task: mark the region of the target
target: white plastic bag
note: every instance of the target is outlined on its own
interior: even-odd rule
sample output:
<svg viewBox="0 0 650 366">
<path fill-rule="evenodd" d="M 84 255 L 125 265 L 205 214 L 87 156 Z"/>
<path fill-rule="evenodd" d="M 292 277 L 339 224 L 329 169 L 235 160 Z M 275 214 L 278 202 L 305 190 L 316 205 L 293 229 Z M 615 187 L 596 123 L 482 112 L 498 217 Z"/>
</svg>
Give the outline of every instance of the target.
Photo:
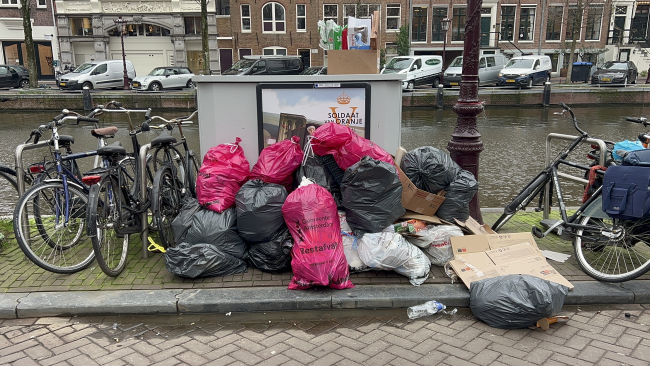
<svg viewBox="0 0 650 366">
<path fill-rule="evenodd" d="M 463 232 L 459 227 L 452 225 L 429 225 L 426 229 L 418 232 L 417 235 L 409 236 L 407 239 L 410 243 L 415 245 L 424 250 L 428 253 L 432 264 L 439 266 L 444 266 L 447 262 L 453 258 L 453 252 L 451 246 L 450 238 L 454 236 L 463 236 Z"/>
<path fill-rule="evenodd" d="M 431 263 L 429 259 L 422 250 L 413 245 L 409 244 L 410 257 L 402 266 L 395 268 L 395 272 L 403 275 L 409 278 L 409 282 L 414 286 L 418 286 L 425 282 L 429 278 Z"/>
<path fill-rule="evenodd" d="M 353 233 L 346 220 L 345 212 L 339 210 L 339 217 L 341 228 L 342 243 L 346 259 L 349 266 L 350 273 L 367 271 L 371 269 L 371 268 L 364 264 L 359 256 L 358 249 L 359 240 Z"/>
</svg>

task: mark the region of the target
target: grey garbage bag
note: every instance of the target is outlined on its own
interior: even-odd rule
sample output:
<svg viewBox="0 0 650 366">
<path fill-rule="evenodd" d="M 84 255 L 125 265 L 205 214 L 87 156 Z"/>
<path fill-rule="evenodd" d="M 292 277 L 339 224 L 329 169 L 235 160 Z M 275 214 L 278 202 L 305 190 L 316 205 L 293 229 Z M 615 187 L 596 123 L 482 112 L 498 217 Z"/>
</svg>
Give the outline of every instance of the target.
<svg viewBox="0 0 650 366">
<path fill-rule="evenodd" d="M 340 187 L 328 169 L 323 163 L 321 157 L 317 155 L 306 157 L 295 174 L 294 185 L 294 189 L 297 188 L 303 177 L 309 178 L 312 181 L 328 190 L 332 194 L 337 205 L 337 207 L 341 207 L 341 196 Z"/>
<path fill-rule="evenodd" d="M 293 240 L 288 229 L 285 225 L 276 233 L 273 236 L 270 241 L 259 243 L 251 244 L 249 248 L 245 254 L 244 259 L 249 266 L 268 272 L 279 272 L 291 270 L 291 252 L 293 245 Z"/>
<path fill-rule="evenodd" d="M 406 175 L 418 188 L 431 193 L 437 193 L 441 190 L 445 190 L 455 179 L 458 173 L 461 169 L 459 165 L 453 161 L 449 155 L 443 151 L 430 146 L 425 146 L 414 149 L 405 154 L 400 167 Z"/>
<path fill-rule="evenodd" d="M 447 221 L 452 222 L 456 219 L 465 222 L 469 217 L 469 203 L 478 191 L 479 185 L 472 173 L 466 170 L 461 169 L 454 180 L 445 190 L 445 199 L 436 212 L 436 216 Z"/>
<path fill-rule="evenodd" d="M 242 258 L 246 249 L 246 244 L 237 233 L 237 219 L 235 209 L 231 207 L 220 213 L 207 209 L 203 208 L 195 212 L 192 218 L 192 224 L 185 237 L 185 241 L 190 244 L 197 244 L 204 243 L 211 244 L 218 248 L 225 253 L 229 254 L 237 258 Z"/>
<path fill-rule="evenodd" d="M 167 270 L 177 276 L 190 278 L 220 276 L 224 276 L 247 272 L 247 267 L 244 261 L 222 251 L 213 245 L 204 243 L 192 245 L 184 242 L 173 248 L 169 248 L 164 255 Z"/>
<path fill-rule="evenodd" d="M 381 231 L 404 214 L 405 210 L 401 204 L 402 186 L 397 174 L 397 169 L 391 164 L 365 156 L 357 163 L 346 169 L 341 185 L 341 189 L 347 222 L 356 236 L 360 237 L 366 232 L 375 233 Z"/>
<path fill-rule="evenodd" d="M 287 197 L 287 192 L 285 187 L 279 184 L 265 183 L 257 179 L 248 181 L 241 187 L 236 196 L 237 226 L 240 235 L 246 242 L 251 243 L 265 242 L 271 240 L 272 235 L 276 233 L 284 224 L 284 220 L 281 210 L 284 203 Z"/>
<path fill-rule="evenodd" d="M 180 243 L 185 241 L 185 237 L 188 231 L 192 224 L 192 220 L 194 215 L 201 207 L 196 199 L 189 196 L 183 198 L 180 212 L 172 222 L 171 227 L 174 238 L 175 243 Z"/>
<path fill-rule="evenodd" d="M 470 308 L 475 317 L 496 328 L 505 329 L 516 329 L 534 326 L 540 319 L 556 315 L 560 312 L 568 292 L 568 287 L 529 275 L 506 275 L 472 282 L 470 289 Z"/>
</svg>

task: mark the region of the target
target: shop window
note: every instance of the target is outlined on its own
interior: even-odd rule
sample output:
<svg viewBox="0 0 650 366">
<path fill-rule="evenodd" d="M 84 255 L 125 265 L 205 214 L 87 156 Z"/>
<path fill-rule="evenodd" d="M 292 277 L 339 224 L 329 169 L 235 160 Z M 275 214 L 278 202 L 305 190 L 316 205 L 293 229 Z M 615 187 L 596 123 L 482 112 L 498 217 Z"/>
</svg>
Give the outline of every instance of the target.
<svg viewBox="0 0 650 366">
<path fill-rule="evenodd" d="M 306 31 L 306 4 L 297 4 L 296 7 L 296 30 L 301 32 Z"/>
<path fill-rule="evenodd" d="M 446 18 L 448 10 L 445 6 L 445 8 L 433 8 L 432 15 L 432 33 L 431 42 L 442 42 L 445 40 L 445 36 L 446 32 L 442 30 L 442 20 Z"/>
<path fill-rule="evenodd" d="M 536 9 L 532 7 L 522 7 L 520 11 L 519 36 L 519 40 L 524 41 L 534 41 L 534 31 L 535 15 Z"/>
<path fill-rule="evenodd" d="M 263 33 L 286 33 L 285 22 L 285 11 L 284 7 L 279 3 L 271 2 L 264 5 L 262 9 L 262 27 Z"/>
<path fill-rule="evenodd" d="M 216 14 L 219 15 L 230 15 L 230 7 L 229 0 L 216 0 Z"/>
<path fill-rule="evenodd" d="M 514 41 L 514 25 L 516 13 L 516 6 L 501 6 L 501 25 L 500 40 L 505 41 L 509 40 L 510 41 Z"/>
<path fill-rule="evenodd" d="M 202 31 L 201 26 L 201 18 L 199 17 L 186 17 L 184 18 L 185 28 L 185 34 L 190 35 L 201 34 Z"/>
<path fill-rule="evenodd" d="M 91 18 L 70 18 L 70 28 L 72 36 L 86 36 L 93 35 L 92 31 L 92 27 Z"/>
<path fill-rule="evenodd" d="M 452 27 L 451 26 L 452 36 L 452 41 L 464 41 L 466 11 L 466 7 L 456 7 L 458 8 L 453 8 Z"/>
<path fill-rule="evenodd" d="M 386 27 L 387 31 L 398 31 L 401 26 L 401 4 L 386 4 Z"/>
<path fill-rule="evenodd" d="M 37 8 L 47 8 L 47 0 L 37 0 Z"/>
<path fill-rule="evenodd" d="M 241 7 L 241 20 L 242 32 L 246 33 L 250 33 L 251 31 L 251 22 L 250 5 L 248 4 L 242 4 Z"/>
<path fill-rule="evenodd" d="M 427 38 L 427 12 L 428 8 L 424 7 L 413 7 L 413 13 L 412 17 L 413 23 L 411 31 L 411 42 L 426 42 Z"/>
<path fill-rule="evenodd" d="M 559 41 L 561 36 L 562 27 L 563 11 L 563 6 L 550 6 L 548 9 L 548 15 L 546 31 L 546 41 Z"/>
<path fill-rule="evenodd" d="M 370 18 L 374 11 L 380 11 L 380 4 L 344 4 L 344 12 L 343 25 L 347 25 L 348 17 L 351 16 L 357 18 Z"/>
<path fill-rule="evenodd" d="M 171 32 L 169 29 L 155 25 L 146 23 L 144 24 L 125 24 L 123 32 L 125 37 L 148 36 L 148 37 L 165 36 L 170 36 Z M 113 27 L 107 31 L 108 35 L 114 37 L 120 37 L 120 32 L 118 27 Z"/>
<path fill-rule="evenodd" d="M 586 29 L 585 40 L 599 40 L 600 38 L 602 24 L 603 12 L 603 6 L 590 6 L 587 12 Z"/>
<path fill-rule="evenodd" d="M 331 20 L 332 20 L 338 24 L 339 24 L 338 19 L 338 5 L 336 4 L 324 4 L 323 7 L 323 17 L 324 21 Z"/>
<path fill-rule="evenodd" d="M 263 49 L 263 55 L 272 56 L 286 56 L 287 54 L 287 50 L 286 48 L 278 47 L 268 47 Z"/>
</svg>

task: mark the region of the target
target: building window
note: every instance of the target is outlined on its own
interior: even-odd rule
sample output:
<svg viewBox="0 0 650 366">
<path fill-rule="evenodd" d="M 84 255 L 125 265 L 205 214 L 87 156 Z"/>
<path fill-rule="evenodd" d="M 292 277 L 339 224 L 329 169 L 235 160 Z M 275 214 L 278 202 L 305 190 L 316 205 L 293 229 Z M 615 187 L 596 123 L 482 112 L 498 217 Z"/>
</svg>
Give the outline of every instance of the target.
<svg viewBox="0 0 650 366">
<path fill-rule="evenodd" d="M 459 7 L 457 8 L 453 8 L 453 14 L 451 27 L 452 33 L 451 41 L 463 41 L 464 39 L 465 28 L 466 8 L 464 7 Z"/>
<path fill-rule="evenodd" d="M 285 48 L 275 46 L 273 47 L 268 47 L 263 49 L 263 55 L 274 56 L 286 56 L 287 54 L 287 49 Z"/>
<path fill-rule="evenodd" d="M 534 34 L 535 13 L 536 9 L 531 7 L 522 7 L 520 13 L 519 40 L 526 41 L 533 41 L 534 37 L 533 32 Z"/>
<path fill-rule="evenodd" d="M 587 11 L 587 15 L 585 40 L 599 40 L 600 38 L 602 24 L 603 12 L 603 6 L 590 6 Z"/>
<path fill-rule="evenodd" d="M 37 8 L 47 8 L 47 0 L 37 0 Z"/>
<path fill-rule="evenodd" d="M 432 35 L 431 42 L 441 42 L 445 41 L 445 35 L 447 33 L 442 30 L 442 20 L 446 18 L 448 10 L 447 8 L 438 8 L 434 7 L 432 13 Z"/>
<path fill-rule="evenodd" d="M 70 18 L 70 28 L 72 36 L 86 36 L 93 35 L 92 28 L 91 18 Z"/>
<path fill-rule="evenodd" d="M 230 7 L 229 0 L 216 0 L 216 15 L 230 15 Z"/>
<path fill-rule="evenodd" d="M 559 41 L 561 37 L 562 24 L 563 14 L 563 6 L 550 6 L 548 9 L 548 15 L 546 33 L 546 41 Z"/>
<path fill-rule="evenodd" d="M 376 4 L 344 4 L 344 13 L 343 24 L 347 25 L 349 15 L 356 18 L 370 18 L 374 11 L 380 11 L 380 5 Z"/>
<path fill-rule="evenodd" d="M 136 36 L 146 36 L 150 37 L 161 36 L 170 36 L 171 32 L 169 29 L 155 25 L 151 24 L 126 24 L 123 32 L 125 36 L 135 37 Z M 107 31 L 108 35 L 114 37 L 120 37 L 120 31 L 115 27 Z"/>
<path fill-rule="evenodd" d="M 412 29 L 411 42 L 426 42 L 427 20 L 427 7 L 413 7 L 413 13 L 412 17 L 413 21 Z"/>
<path fill-rule="evenodd" d="M 397 45 L 396 43 L 386 43 L 385 46 L 385 50 L 386 56 L 395 56 L 398 54 L 398 50 Z"/>
<path fill-rule="evenodd" d="M 386 4 L 386 27 L 387 31 L 398 31 L 401 26 L 401 4 Z"/>
<path fill-rule="evenodd" d="M 19 4 L 18 0 L 0 0 L 0 6 L 15 7 L 19 6 Z"/>
<path fill-rule="evenodd" d="M 297 4 L 296 7 L 296 27 L 297 31 L 306 31 L 306 4 Z"/>
<path fill-rule="evenodd" d="M 615 17 L 613 30 L 612 35 L 612 44 L 619 44 L 623 42 L 624 31 L 625 27 L 625 23 L 627 12 L 627 6 L 615 6 Z"/>
<path fill-rule="evenodd" d="M 251 22 L 250 5 L 248 4 L 242 4 L 241 7 L 241 20 L 242 32 L 246 32 L 247 33 L 251 32 Z"/>
<path fill-rule="evenodd" d="M 262 9 L 262 19 L 263 33 L 285 33 L 285 10 L 283 6 L 279 3 L 272 2 L 264 5 Z"/>
<path fill-rule="evenodd" d="M 630 34 L 630 41 L 644 41 L 646 37 L 648 28 L 648 18 L 650 11 L 650 5 L 637 5 L 634 17 L 632 23 Z"/>
<path fill-rule="evenodd" d="M 516 6 L 501 6 L 501 25 L 500 40 L 506 41 L 507 40 L 514 41 L 514 26 L 516 11 Z"/>
<path fill-rule="evenodd" d="M 565 34 L 565 40 L 568 41 L 573 40 L 573 36 L 575 35 L 575 39 L 578 40 L 580 39 L 580 32 L 582 17 L 578 18 L 578 13 L 577 8 L 569 8 L 567 14 L 567 26 Z"/>
<path fill-rule="evenodd" d="M 201 18 L 199 17 L 186 17 L 184 18 L 185 28 L 185 34 L 190 35 L 201 34 L 202 29 L 201 28 Z"/>
<path fill-rule="evenodd" d="M 326 4 L 324 5 L 323 6 L 323 17 L 324 21 L 331 20 L 332 20 L 338 24 L 338 5 L 336 4 Z"/>
</svg>

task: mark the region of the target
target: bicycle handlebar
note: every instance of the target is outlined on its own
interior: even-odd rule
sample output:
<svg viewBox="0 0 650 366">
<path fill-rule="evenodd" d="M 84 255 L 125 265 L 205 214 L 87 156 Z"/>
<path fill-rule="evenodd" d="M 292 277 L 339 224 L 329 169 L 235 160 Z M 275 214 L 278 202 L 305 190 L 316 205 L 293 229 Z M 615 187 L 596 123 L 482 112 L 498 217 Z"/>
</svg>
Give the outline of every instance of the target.
<svg viewBox="0 0 650 366">
<path fill-rule="evenodd" d="M 566 110 L 570 113 L 574 127 L 577 131 L 581 133 L 581 135 L 589 137 L 588 133 L 584 131 L 578 126 L 578 122 L 572 110 L 564 103 L 561 102 L 557 104 L 563 108 L 563 114 Z"/>
<path fill-rule="evenodd" d="M 644 127 L 646 127 L 650 125 L 645 117 L 636 118 L 634 117 L 626 117 L 625 120 L 628 121 L 635 123 L 643 124 Z"/>
<path fill-rule="evenodd" d="M 153 117 L 146 116 L 149 122 L 153 121 L 157 119 L 161 120 L 165 123 L 159 126 L 162 126 L 175 123 L 188 124 L 192 124 L 193 122 L 188 120 L 193 118 L 198 112 L 199 111 L 194 111 L 191 115 L 182 117 L 177 117 L 170 120 L 168 120 L 160 116 L 151 116 Z M 185 123 L 188 122 L 190 123 Z"/>
</svg>

